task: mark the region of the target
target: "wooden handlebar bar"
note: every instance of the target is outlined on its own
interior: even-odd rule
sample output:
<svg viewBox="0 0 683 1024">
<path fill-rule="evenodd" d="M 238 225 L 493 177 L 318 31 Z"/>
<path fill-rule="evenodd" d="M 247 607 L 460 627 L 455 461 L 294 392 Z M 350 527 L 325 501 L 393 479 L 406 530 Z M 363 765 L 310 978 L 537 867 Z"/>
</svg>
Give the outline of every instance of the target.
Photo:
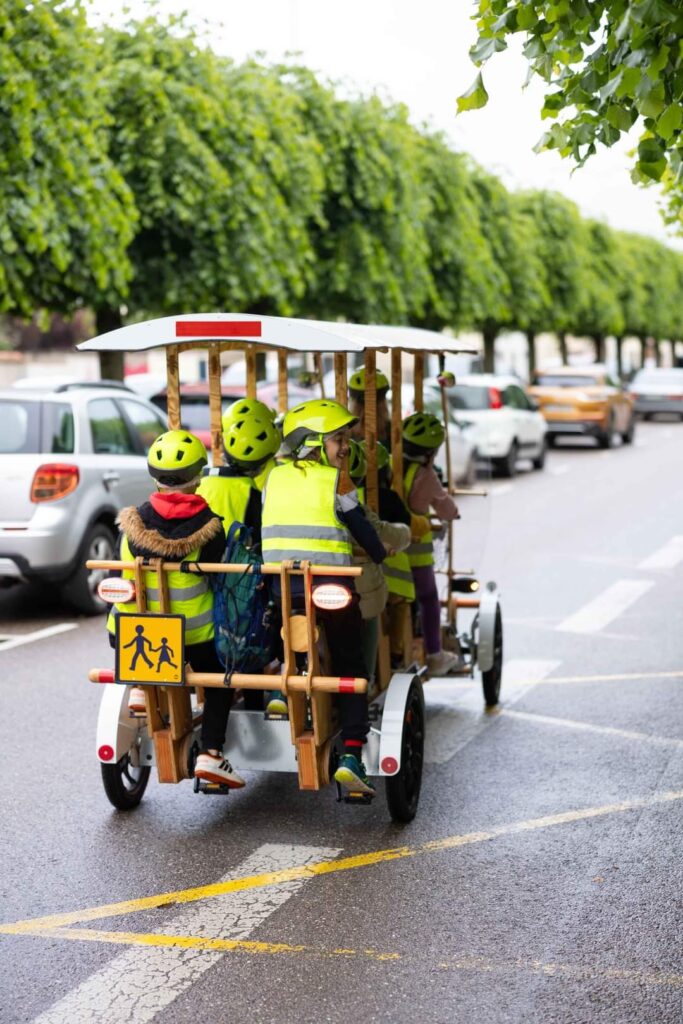
<svg viewBox="0 0 683 1024">
<path fill-rule="evenodd" d="M 275 686 L 280 686 L 284 681 L 281 674 L 256 674 L 234 673 L 230 678 L 230 683 L 226 686 L 224 673 L 209 673 L 186 670 L 184 687 L 247 689 L 271 689 Z M 363 678 L 346 678 L 322 676 L 313 676 L 309 686 L 312 691 L 321 693 L 362 694 L 367 692 L 368 680 Z M 308 692 L 308 681 L 306 676 L 298 674 L 287 676 L 286 685 L 288 691 Z M 113 682 L 113 670 L 91 669 L 88 674 L 89 680 L 94 683 Z M 163 683 L 151 683 L 144 681 L 136 685 L 145 686 L 163 686 Z"/>
<path fill-rule="evenodd" d="M 186 571 L 197 574 L 240 573 L 253 571 L 253 566 L 228 563 L 199 563 L 186 561 L 182 563 L 178 562 L 163 562 L 161 567 L 164 571 Z M 310 565 L 310 571 L 312 575 L 317 575 L 347 577 L 356 577 L 361 575 L 362 571 L 361 567 L 347 566 L 338 566 Z M 136 562 L 126 561 L 102 560 L 88 560 L 85 565 L 89 569 L 124 570 L 134 570 Z M 282 570 L 279 564 L 265 563 L 259 568 L 264 575 L 280 575 Z M 286 571 L 295 574 L 304 574 L 304 563 L 300 563 L 301 568 L 287 567 Z M 153 567 L 144 565 L 143 570 L 148 571 L 155 571 Z M 188 567 L 183 570 L 182 566 Z"/>
</svg>

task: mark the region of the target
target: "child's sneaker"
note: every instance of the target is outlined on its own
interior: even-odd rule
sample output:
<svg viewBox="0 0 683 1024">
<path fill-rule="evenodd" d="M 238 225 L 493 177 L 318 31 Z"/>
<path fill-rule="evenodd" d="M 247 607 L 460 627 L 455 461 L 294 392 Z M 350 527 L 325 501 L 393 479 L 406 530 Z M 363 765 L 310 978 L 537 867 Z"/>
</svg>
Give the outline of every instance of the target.
<svg viewBox="0 0 683 1024">
<path fill-rule="evenodd" d="M 265 716 L 280 716 L 284 717 L 288 716 L 288 705 L 286 699 L 280 691 L 270 691 L 268 703 L 265 710 Z"/>
<path fill-rule="evenodd" d="M 350 792 L 359 792 L 375 796 L 375 788 L 368 777 L 362 760 L 351 754 L 345 754 L 341 757 L 339 765 L 334 774 L 334 780 Z"/>
<path fill-rule="evenodd" d="M 464 660 L 456 654 L 442 649 L 439 653 L 427 655 L 427 667 L 430 676 L 437 677 L 445 676 L 449 673 L 456 670 L 461 670 L 464 666 Z"/>
<path fill-rule="evenodd" d="M 241 788 L 245 786 L 245 781 L 232 767 L 229 761 L 221 754 L 213 754 L 207 751 L 202 751 L 197 757 L 194 772 L 194 777 L 213 783 L 227 786 L 231 788 Z"/>
<path fill-rule="evenodd" d="M 132 714 L 146 714 L 146 706 L 145 693 L 143 689 L 138 687 L 133 687 L 130 692 L 128 700 L 128 711 Z"/>
</svg>

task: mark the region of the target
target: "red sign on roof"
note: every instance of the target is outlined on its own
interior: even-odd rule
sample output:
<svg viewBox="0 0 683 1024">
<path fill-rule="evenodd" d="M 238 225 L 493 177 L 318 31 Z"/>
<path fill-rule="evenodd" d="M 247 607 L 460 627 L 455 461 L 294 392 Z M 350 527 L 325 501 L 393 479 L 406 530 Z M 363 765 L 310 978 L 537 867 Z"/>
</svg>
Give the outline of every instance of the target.
<svg viewBox="0 0 683 1024">
<path fill-rule="evenodd" d="M 261 321 L 217 321 L 183 320 L 176 322 L 176 337 L 229 338 L 261 338 Z"/>
</svg>

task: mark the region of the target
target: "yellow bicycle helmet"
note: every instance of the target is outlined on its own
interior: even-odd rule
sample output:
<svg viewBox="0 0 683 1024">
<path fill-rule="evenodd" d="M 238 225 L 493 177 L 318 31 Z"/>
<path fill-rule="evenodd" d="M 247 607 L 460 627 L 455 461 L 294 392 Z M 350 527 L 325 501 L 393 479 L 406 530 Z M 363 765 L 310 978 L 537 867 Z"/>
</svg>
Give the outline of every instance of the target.
<svg viewBox="0 0 683 1024">
<path fill-rule="evenodd" d="M 314 399 L 300 404 L 286 414 L 283 425 L 283 440 L 285 445 L 292 454 L 304 447 L 322 447 L 324 436 L 352 426 L 359 421 L 343 405 L 331 399 Z"/>
<path fill-rule="evenodd" d="M 236 419 L 247 415 L 254 414 L 263 419 L 268 419 L 272 422 L 275 418 L 276 412 L 259 399 L 247 398 L 237 400 L 230 405 L 223 414 L 222 419 L 222 426 L 224 433 L 230 424 Z"/>
<path fill-rule="evenodd" d="M 248 469 L 257 469 L 277 452 L 281 442 L 280 435 L 271 418 L 252 414 L 237 417 L 229 423 L 223 433 L 223 441 L 227 459 L 238 466 Z"/>
<path fill-rule="evenodd" d="M 360 402 L 364 402 L 366 379 L 365 367 L 361 366 L 354 371 L 349 380 L 348 385 L 350 395 Z M 376 370 L 376 390 L 378 399 L 384 399 L 390 388 L 389 380 L 381 370 Z"/>
<path fill-rule="evenodd" d="M 352 438 L 349 443 L 349 453 L 348 464 L 349 474 L 354 481 L 362 481 L 366 475 L 367 469 L 367 459 L 364 444 Z"/>
<path fill-rule="evenodd" d="M 435 416 L 428 413 L 418 412 L 412 414 L 403 421 L 403 439 L 408 451 L 415 450 L 424 452 L 434 450 L 440 447 L 444 440 L 445 436 L 444 428 L 440 420 Z"/>
<path fill-rule="evenodd" d="M 377 470 L 380 472 L 388 466 L 390 465 L 391 457 L 389 451 L 385 445 L 380 442 L 376 442 L 376 448 Z"/>
<path fill-rule="evenodd" d="M 148 469 L 151 476 L 165 486 L 175 486 L 187 483 L 200 475 L 208 460 L 206 449 L 201 440 L 194 435 L 184 430 L 172 430 L 161 434 L 152 444 L 147 455 Z"/>
</svg>

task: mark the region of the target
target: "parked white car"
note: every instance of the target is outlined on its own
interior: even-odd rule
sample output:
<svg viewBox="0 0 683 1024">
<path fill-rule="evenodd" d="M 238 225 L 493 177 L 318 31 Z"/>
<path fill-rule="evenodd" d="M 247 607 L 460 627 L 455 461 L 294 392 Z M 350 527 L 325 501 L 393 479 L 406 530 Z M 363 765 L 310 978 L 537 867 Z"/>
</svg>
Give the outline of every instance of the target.
<svg viewBox="0 0 683 1024">
<path fill-rule="evenodd" d="M 543 469 L 546 453 L 546 421 L 538 409 L 537 403 L 527 395 L 516 376 L 477 374 L 459 377 L 456 384 L 447 390 L 448 399 L 455 418 L 472 434 L 479 457 L 491 460 L 493 467 L 506 477 L 515 476 L 518 459 L 530 459 L 536 469 Z"/>
</svg>

